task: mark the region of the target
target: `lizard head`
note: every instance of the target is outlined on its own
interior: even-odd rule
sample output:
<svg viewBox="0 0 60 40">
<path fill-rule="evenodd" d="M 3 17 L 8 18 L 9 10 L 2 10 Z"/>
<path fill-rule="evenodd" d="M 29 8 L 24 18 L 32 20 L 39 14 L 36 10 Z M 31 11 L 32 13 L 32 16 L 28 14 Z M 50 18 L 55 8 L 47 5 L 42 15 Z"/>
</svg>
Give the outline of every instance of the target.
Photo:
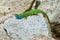
<svg viewBox="0 0 60 40">
<path fill-rule="evenodd" d="M 20 14 L 20 15 L 17 14 L 15 15 L 17 19 L 21 19 L 25 17 L 23 16 Z"/>
</svg>

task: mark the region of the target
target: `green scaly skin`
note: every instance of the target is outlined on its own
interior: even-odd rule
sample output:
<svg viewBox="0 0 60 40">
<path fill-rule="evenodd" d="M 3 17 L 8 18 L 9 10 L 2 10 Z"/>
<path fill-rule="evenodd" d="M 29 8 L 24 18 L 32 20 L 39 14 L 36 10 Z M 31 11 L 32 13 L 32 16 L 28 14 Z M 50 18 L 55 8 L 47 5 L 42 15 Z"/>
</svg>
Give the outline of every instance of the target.
<svg viewBox="0 0 60 40">
<path fill-rule="evenodd" d="M 16 14 L 16 16 L 23 16 L 25 18 L 29 17 L 27 16 L 38 15 L 40 13 L 42 13 L 44 17 L 46 17 L 50 25 L 50 21 L 46 13 L 42 10 L 38 9 L 33 9 L 35 10 L 28 11 L 24 13 L 20 14 Z"/>
</svg>

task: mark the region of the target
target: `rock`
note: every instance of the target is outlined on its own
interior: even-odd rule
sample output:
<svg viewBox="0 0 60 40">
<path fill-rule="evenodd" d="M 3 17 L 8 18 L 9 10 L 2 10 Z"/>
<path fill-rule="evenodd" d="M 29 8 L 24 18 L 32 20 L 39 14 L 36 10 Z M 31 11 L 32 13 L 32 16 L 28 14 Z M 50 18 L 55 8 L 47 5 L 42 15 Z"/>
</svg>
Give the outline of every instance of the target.
<svg viewBox="0 0 60 40">
<path fill-rule="evenodd" d="M 9 14 L 6 15 L 0 18 L 0 24 L 5 22 L 5 20 L 6 20 L 13 17 L 15 15 Z"/>
<path fill-rule="evenodd" d="M 59 24 L 60 22 L 60 14 L 58 14 L 57 19 L 56 19 Z"/>
<path fill-rule="evenodd" d="M 15 14 L 22 13 L 26 10 L 30 8 L 31 4 L 33 1 L 33 0 L 28 1 L 30 0 L 0 0 L 0 23 L 4 22 L 6 20 L 11 17 L 11 13 L 12 14 Z M 9 38 L 8 34 L 6 34 L 5 29 L 4 31 L 3 25 L 0 24 L 0 40 L 10 40 L 10 36 Z M 7 13 L 8 15 L 6 15 Z M 9 15 L 9 14 L 10 14 L 10 15 Z"/>
<path fill-rule="evenodd" d="M 53 23 L 51 26 L 51 28 L 53 35 L 54 38 L 60 38 L 60 7 L 59 3 L 60 5 L 60 0 L 41 0 L 43 1 L 40 0 L 40 3 L 39 10 L 40 8 L 46 12 L 49 17 L 49 18 L 51 22 L 52 23 Z"/>
<path fill-rule="evenodd" d="M 36 36 L 38 35 L 35 36 L 31 38 L 33 39 L 30 40 L 55 40 L 55 39 L 47 37 L 48 36 L 40 35 Z"/>
<path fill-rule="evenodd" d="M 29 0 L 31 1 L 27 0 L 0 0 L 0 15 L 5 16 L 3 15 L 8 13 L 13 14 L 17 14 L 22 13 L 30 8 L 34 0 Z"/>
<path fill-rule="evenodd" d="M 10 39 L 7 35 L 3 28 L 3 24 L 0 24 L 0 40 L 10 40 Z"/>
<path fill-rule="evenodd" d="M 40 15 L 36 16 L 30 16 L 26 19 L 22 18 L 24 19 L 17 19 L 14 17 L 9 19 L 4 22 L 4 27 L 7 31 L 8 35 L 10 36 L 11 40 L 31 40 L 29 39 L 35 35 L 44 35 L 50 37 L 51 37 L 51 33 L 50 30 L 49 25 L 45 19 L 42 15 L 41 13 Z"/>
<path fill-rule="evenodd" d="M 10 9 L 9 11 L 7 6 L 0 6 L 0 18 L 4 16 L 4 15 L 9 13 L 10 11 Z"/>
<path fill-rule="evenodd" d="M 30 38 L 30 35 L 32 35 L 33 36 L 33 33 L 36 33 L 36 35 L 44 34 L 45 35 L 51 37 L 51 36 L 49 36 L 50 34 L 47 33 L 50 33 L 49 30 L 48 30 L 49 28 L 47 28 L 48 26 L 45 27 L 44 25 L 48 25 L 48 24 L 45 24 L 46 22 L 43 19 L 42 17 L 41 18 L 40 17 L 38 18 L 38 16 L 37 16 L 37 19 L 36 18 L 35 16 L 32 16 L 32 17 L 28 17 L 28 19 L 27 20 L 22 19 L 21 20 L 20 19 L 19 20 L 14 17 L 13 17 L 5 21 L 4 23 L 4 27 L 7 30 L 7 32 L 11 39 L 11 40 L 18 40 L 21 39 L 22 37 L 24 37 L 24 39 L 21 40 L 25 40 L 25 37 L 28 40 Z M 4 11 L 1 11 L 1 13 L 0 14 L 4 16 L 5 14 L 4 13 L 11 13 L 11 14 L 16 14 L 17 13 L 18 14 L 18 13 L 23 13 L 25 11 L 30 8 L 31 4 L 33 0 L 31 0 L 29 1 L 29 0 L 0 0 L 0 6 L 3 6 L 0 9 L 3 8 Z M 55 20 L 58 14 L 60 14 L 60 0 L 40 0 L 41 3 L 40 3 L 39 9 L 41 8 L 42 10 L 44 10 L 48 15 L 51 21 L 51 22 L 55 22 L 56 20 Z M 32 24 L 34 27 L 32 27 L 32 29 L 30 29 Z M 26 30 L 29 30 L 27 33 L 25 33 L 26 32 Z M 30 30 L 34 31 L 34 32 L 30 32 Z M 47 31 L 44 31 L 45 29 L 46 28 Z M 38 23 L 38 21 L 37 20 L 39 20 L 40 22 Z M 40 27 L 41 30 L 39 30 L 39 27 Z M 43 20 L 44 22 L 41 22 Z M 1 33 L 4 32 L 2 31 Z M 5 11 L 5 9 L 7 10 Z M 35 20 L 37 21 L 35 22 Z M 29 25 L 31 23 L 31 25 Z M 40 26 L 40 24 L 42 25 Z M 39 26 L 37 27 L 37 26 Z M 34 30 L 33 29 L 34 28 Z M 35 28 L 37 28 L 35 29 Z M 23 30 L 21 31 L 21 30 Z M 41 30 L 43 30 L 41 31 Z M 22 33 L 22 32 L 24 32 Z M 39 33 L 39 32 L 41 32 Z M 17 34 L 19 34 L 17 35 Z M 20 35 L 20 34 L 22 34 Z M 31 34 L 29 35 L 29 34 Z M 26 36 L 26 35 L 28 35 Z M 25 2 L 26 1 L 26 2 Z M 28 1 L 28 2 L 27 2 Z M 25 4 L 26 3 L 26 4 Z M 6 8 L 5 8 L 6 7 Z M 8 10 L 8 11 L 7 11 Z M 30 21 L 31 21 L 31 22 Z M 33 23 L 32 23 L 33 22 Z M 45 22 L 45 23 L 44 23 Z M 37 31 L 36 30 L 37 30 Z M 36 31 L 36 32 L 35 31 Z M 35 34 L 34 34 L 35 35 Z M 5 36 L 4 36 L 5 37 Z M 29 36 L 29 37 L 28 37 Z M 2 38 L 3 38 L 3 37 Z"/>
<path fill-rule="evenodd" d="M 58 15 L 59 13 L 60 15 L 60 0 L 40 0 L 40 4 L 39 9 L 41 9 L 45 11 L 48 15 L 50 20 L 51 20 L 51 23 L 52 21 L 53 23 Z"/>
<path fill-rule="evenodd" d="M 30 8 L 34 2 L 34 0 L 29 0 L 31 1 L 27 0 L 0 0 L 0 23 L 4 23 L 3 22 L 13 16 L 8 16 L 8 14 L 12 15 L 13 13 L 13 15 L 22 13 Z"/>
</svg>

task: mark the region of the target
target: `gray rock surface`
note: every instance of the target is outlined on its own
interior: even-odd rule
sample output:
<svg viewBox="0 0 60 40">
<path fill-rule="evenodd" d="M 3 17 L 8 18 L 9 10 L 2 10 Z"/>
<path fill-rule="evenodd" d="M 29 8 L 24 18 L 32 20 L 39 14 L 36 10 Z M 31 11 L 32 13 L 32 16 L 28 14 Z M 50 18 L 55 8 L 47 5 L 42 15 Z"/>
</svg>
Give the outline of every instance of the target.
<svg viewBox="0 0 60 40">
<path fill-rule="evenodd" d="M 32 40 L 55 40 L 55 39 L 47 37 L 48 36 L 41 35 L 37 35 L 33 37 Z"/>
<path fill-rule="evenodd" d="M 3 27 L 4 24 L 1 25 L 1 23 L 2 23 L 7 19 L 11 17 L 7 17 L 10 15 L 5 16 L 7 15 L 5 14 L 9 14 L 12 15 L 10 14 L 14 14 L 18 13 L 16 14 L 21 13 L 30 8 L 31 4 L 33 0 L 28 1 L 30 0 L 0 0 L 0 40 L 10 40 L 10 39 L 6 33 L 6 32 Z"/>
<path fill-rule="evenodd" d="M 60 14 L 60 0 L 40 0 L 41 4 L 40 3 L 39 9 L 41 9 L 45 11 L 48 15 L 51 21 L 52 22 L 56 21 L 56 17 Z"/>
<path fill-rule="evenodd" d="M 0 24 L 0 40 L 10 40 L 10 39 L 7 35 L 3 28 L 3 24 Z"/>
<path fill-rule="evenodd" d="M 59 14 L 56 19 L 57 22 L 60 23 L 60 14 Z"/>
<path fill-rule="evenodd" d="M 50 37 L 51 37 L 51 33 L 49 29 L 49 24 L 48 23 L 42 15 L 41 13 L 39 16 L 30 16 L 26 19 L 22 18 L 24 19 L 17 19 L 14 17 L 9 19 L 5 21 L 4 26 L 4 27 L 7 31 L 8 35 L 10 36 L 11 40 L 30 40 L 31 38 L 32 37 L 36 35 L 44 35 Z"/>
<path fill-rule="evenodd" d="M 42 21 L 41 18 L 37 16 L 37 18 L 39 18 L 39 19 L 37 19 L 35 18 L 36 16 L 33 16 L 30 18 L 29 16 L 27 20 L 23 19 L 22 20 L 19 20 L 14 17 L 13 18 L 11 18 L 5 21 L 4 23 L 4 28 L 6 28 L 9 36 L 10 36 L 11 40 L 17 40 L 17 39 L 19 40 L 21 38 L 20 33 L 21 30 L 22 30 L 22 27 L 27 29 L 26 29 L 23 30 L 23 35 L 22 32 L 21 32 L 23 38 L 23 36 L 25 37 L 24 35 L 26 35 L 26 34 L 24 34 L 26 30 L 29 30 L 28 32 L 30 32 L 31 34 L 33 35 L 33 33 L 36 33 L 37 36 L 37 33 L 38 33 L 38 36 L 39 34 L 43 34 L 46 35 L 47 34 L 47 37 L 49 34 L 48 34 L 49 33 L 49 30 L 48 30 L 49 28 L 47 26 L 43 26 L 43 24 L 41 24 L 42 22 L 41 21 Z M 27 4 L 31 4 L 32 0 L 30 0 L 31 1 L 27 0 L 27 1 L 29 1 L 29 3 L 28 2 L 25 2 L 26 0 L 23 0 L 22 1 L 21 0 L 19 1 L 19 0 L 0 0 L 0 6 L 1 8 L 0 8 L 1 10 L 0 11 L 1 12 L 0 14 L 1 14 L 0 16 L 2 16 L 3 15 L 4 16 L 4 12 L 6 12 L 6 13 L 13 13 L 13 14 L 16 14 L 16 13 L 21 13 L 25 11 L 25 6 L 26 6 L 27 9 L 28 9 L 28 7 L 30 7 L 30 5 L 27 5 Z M 52 22 L 57 20 L 55 20 L 56 19 L 56 15 L 58 15 L 60 13 L 60 0 L 40 0 L 41 3 L 39 7 L 39 9 L 43 9 L 48 15 L 50 19 Z M 3 30 L 3 31 L 1 31 L 1 34 L 0 34 L 1 36 L 0 37 L 1 37 L 1 40 L 5 40 L 5 38 L 8 38 L 6 40 L 9 40 L 9 38 L 4 35 L 6 35 L 4 30 L 3 30 L 3 27 L 0 25 L 2 27 L 1 30 Z M 39 27 L 36 28 L 36 29 L 33 27 L 32 28 L 34 28 L 34 30 L 33 30 L 34 32 L 31 33 L 30 31 L 32 31 L 30 30 L 31 27 L 30 26 L 33 24 L 36 27 L 36 26 L 40 25 Z M 41 29 L 39 32 L 39 28 L 40 26 L 42 26 L 42 28 L 40 28 Z M 38 22 L 37 20 L 39 20 L 40 21 L 40 24 L 36 22 Z M 26 28 L 27 27 L 26 25 L 26 22 L 29 27 L 28 28 Z M 27 37 L 29 39 L 30 35 L 27 33 L 28 35 L 27 36 L 29 36 L 29 37 Z M 44 27 L 46 28 L 47 31 L 44 30 Z M 44 30 L 44 31 L 46 34 L 43 33 L 43 30 Z M 25 23 L 22 24 L 22 22 L 25 22 Z M 24 5 L 25 3 L 27 3 L 26 5 Z M 28 24 L 31 23 L 31 25 Z M 19 26 L 22 26 L 21 28 Z M 22 6 L 19 5 L 21 4 Z M 44 22 L 45 22 L 44 24 L 46 23 L 45 21 Z M 16 3 L 18 3 L 18 5 Z M 9 10 L 9 8 L 11 9 Z M 16 34 L 18 34 L 17 36 Z M 48 25 L 48 24 L 45 24 Z M 37 31 L 37 32 L 34 31 Z M 16 2 L 16 1 L 18 1 Z M 29 6 L 27 7 L 27 6 Z M 19 7 L 17 8 L 17 7 Z M 2 10 L 4 10 L 2 11 Z M 24 10 L 22 11 L 22 10 Z M 28 20 L 30 20 L 28 21 Z M 37 21 L 35 22 L 35 21 Z M 35 24 L 37 24 L 35 25 Z M 23 3 L 24 3 L 24 4 Z M 26 5 L 27 5 L 27 6 Z M 2 8 L 2 9 L 1 9 Z M 2 14 L 3 13 L 3 14 Z M 31 21 L 31 22 L 30 21 Z M 34 21 L 34 22 L 33 21 Z M 32 23 L 33 22 L 33 23 Z M 22 25 L 21 25 L 22 24 Z M 41 25 L 40 24 L 41 24 Z M 16 26 L 15 26 L 16 25 Z M 24 25 L 25 25 L 25 26 Z M 43 29 L 42 29 L 43 28 Z M 20 30 L 21 29 L 21 30 Z M 38 29 L 38 30 L 37 30 Z M 13 30 L 13 31 L 12 31 Z M 42 31 L 41 30 L 42 30 Z M 41 31 L 41 32 L 40 31 Z M 47 32 L 47 33 L 46 33 Z M 12 35 L 11 34 L 12 34 Z M 35 35 L 35 34 L 34 34 Z M 18 36 L 19 35 L 19 36 Z"/>
</svg>

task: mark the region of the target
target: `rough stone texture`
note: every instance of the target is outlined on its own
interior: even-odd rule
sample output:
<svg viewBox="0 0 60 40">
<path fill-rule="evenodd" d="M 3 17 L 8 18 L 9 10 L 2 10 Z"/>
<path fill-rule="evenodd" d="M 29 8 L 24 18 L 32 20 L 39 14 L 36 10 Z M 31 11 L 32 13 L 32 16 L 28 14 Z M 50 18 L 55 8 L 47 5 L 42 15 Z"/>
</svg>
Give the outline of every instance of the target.
<svg viewBox="0 0 60 40">
<path fill-rule="evenodd" d="M 55 40 L 55 39 L 47 37 L 48 36 L 40 35 L 35 35 L 34 38 L 33 36 L 31 40 Z"/>
<path fill-rule="evenodd" d="M 13 17 L 15 15 L 9 14 L 6 15 L 0 18 L 0 24 L 5 22 L 5 20 L 6 20 Z"/>
<path fill-rule="evenodd" d="M 30 8 L 31 4 L 33 1 L 33 0 L 28 1 L 30 0 L 0 0 L 0 15 L 4 15 L 5 12 L 5 14 L 8 13 L 15 14 L 22 13 L 26 10 Z"/>
<path fill-rule="evenodd" d="M 59 24 L 60 22 L 60 13 L 57 17 L 57 19 L 56 19 Z"/>
<path fill-rule="evenodd" d="M 10 39 L 7 35 L 3 28 L 3 24 L 0 24 L 0 40 L 10 40 Z"/>
<path fill-rule="evenodd" d="M 27 4 L 30 4 L 32 1 L 30 0 L 30 2 L 29 3 L 28 2 L 25 2 L 26 0 L 21 0 L 19 1 L 19 0 L 10 0 L 8 1 L 8 0 L 0 0 L 0 6 L 1 8 L 0 8 L 1 10 L 0 11 L 1 13 L 0 14 L 2 14 L 0 16 L 3 15 L 4 16 L 5 14 L 4 14 L 4 11 L 5 13 L 13 13 L 13 14 L 16 14 L 16 13 L 21 13 L 25 11 L 25 6 L 26 6 L 27 9 L 28 9 L 28 7 L 31 7 L 28 5 Z M 48 15 L 50 19 L 52 22 L 57 20 L 55 20 L 56 16 L 57 16 L 57 14 L 59 14 L 60 13 L 60 0 L 40 0 L 41 1 L 41 4 L 40 4 L 39 9 L 43 9 Z M 18 34 L 19 35 L 19 37 L 18 36 L 16 36 L 17 33 L 20 33 L 20 29 L 19 29 L 20 27 L 19 26 L 20 26 L 20 24 L 22 24 L 22 21 L 23 19 L 21 21 L 16 19 L 14 17 L 7 20 L 7 21 L 5 21 L 4 27 L 6 27 L 7 30 L 8 32 L 8 34 L 10 37 L 13 37 L 11 39 L 17 40 L 17 39 L 20 39 L 20 35 Z M 4 39 L 6 36 L 3 35 L 0 37 Z M 24 28 L 27 25 L 23 23 L 25 26 L 22 25 Z M 14 27 L 14 25 L 16 24 L 16 26 L 18 25 L 18 27 Z M 26 5 L 22 3 L 27 3 Z M 31 18 L 30 20 L 34 19 L 34 18 Z M 23 21 L 24 23 L 27 20 Z M 42 31 L 41 34 L 44 34 L 44 33 L 42 33 L 43 31 Z M 30 29 L 30 27 L 26 29 Z M 3 31 L 1 32 L 3 34 Z M 25 36 L 22 34 L 22 36 Z M 16 5 L 15 2 L 17 3 Z M 17 25 L 16 23 L 18 23 Z M 13 32 L 13 34 L 11 32 Z M 4 36 L 4 37 L 2 37 L 2 36 Z M 15 36 L 16 38 L 14 38 Z M 26 1 L 29 1 L 29 0 Z M 21 6 L 20 6 L 21 3 Z M 10 7 L 10 10 L 9 10 Z M 10 31 L 13 30 L 13 31 Z M 22 2 L 22 1 L 24 1 Z M 17 8 L 17 7 L 19 7 Z M 2 10 L 4 10 L 2 11 Z M 37 20 L 35 19 L 37 21 Z M 27 23 L 28 24 L 28 22 Z M 42 23 L 40 22 L 40 23 Z M 37 27 L 35 26 L 35 27 Z M 47 31 L 47 32 L 49 32 Z M 17 2 L 16 2 L 17 1 Z M 13 4 L 12 4 L 13 3 Z M 12 5 L 11 4 L 12 4 Z M 17 5 L 18 4 L 18 5 Z M 25 6 L 24 5 L 25 5 Z M 27 5 L 27 6 L 26 5 Z M 28 6 L 28 7 L 27 6 Z M 23 10 L 23 11 L 22 11 Z M 39 17 L 40 18 L 40 17 Z M 29 18 L 28 19 L 29 19 Z M 35 21 L 34 21 L 35 22 Z M 21 22 L 21 23 L 20 23 Z M 38 23 L 37 23 L 38 24 Z M 33 25 L 34 25 L 34 24 Z M 46 24 L 47 25 L 47 24 Z M 2 28 L 3 29 L 3 28 Z M 41 28 L 42 29 L 42 28 Z M 47 28 L 48 29 L 48 28 Z M 17 31 L 18 30 L 18 31 Z M 47 34 L 47 33 L 46 33 Z M 12 35 L 11 34 L 12 34 Z"/>
<path fill-rule="evenodd" d="M 0 6 L 0 18 L 4 16 L 4 15 L 9 13 L 10 11 L 10 9 L 9 11 L 7 6 Z"/>
<path fill-rule="evenodd" d="M 4 22 L 4 21 L 10 17 L 12 16 L 7 13 L 12 13 L 10 14 L 14 13 L 12 14 L 20 13 L 24 12 L 26 10 L 30 8 L 28 7 L 30 7 L 33 0 L 28 1 L 30 0 L 0 0 L 0 23 Z M 3 27 L 4 26 L 0 24 L 0 40 L 10 40 L 8 36 L 4 30 Z M 6 15 L 7 14 L 9 15 Z"/>
<path fill-rule="evenodd" d="M 39 16 L 30 16 L 26 19 L 22 18 L 24 19 L 17 19 L 14 17 L 9 19 L 5 21 L 4 26 L 4 27 L 7 31 L 8 35 L 10 36 L 11 40 L 30 40 L 32 36 L 33 37 L 35 35 L 44 35 L 50 37 L 51 37 L 51 33 L 49 27 L 49 25 L 45 19 L 42 15 L 41 13 Z"/>
<path fill-rule="evenodd" d="M 11 15 L 14 14 L 12 15 L 22 13 L 27 10 L 29 9 L 32 4 L 32 2 L 35 0 L 29 0 L 31 1 L 27 0 L 0 0 L 0 23 L 4 23 L 3 22 L 13 16 L 8 16 L 9 14 Z"/>
<path fill-rule="evenodd" d="M 58 14 L 60 14 L 60 0 L 40 0 L 41 4 L 40 4 L 39 8 L 43 9 L 48 15 L 52 23 L 54 21 L 57 21 L 55 20 Z"/>
<path fill-rule="evenodd" d="M 40 5 L 39 8 L 43 9 L 48 15 L 50 20 L 52 21 L 50 22 L 54 22 L 53 25 L 54 26 L 51 26 L 53 33 L 53 37 L 56 37 L 54 38 L 59 37 L 60 39 L 60 0 L 42 0 Z"/>
</svg>

